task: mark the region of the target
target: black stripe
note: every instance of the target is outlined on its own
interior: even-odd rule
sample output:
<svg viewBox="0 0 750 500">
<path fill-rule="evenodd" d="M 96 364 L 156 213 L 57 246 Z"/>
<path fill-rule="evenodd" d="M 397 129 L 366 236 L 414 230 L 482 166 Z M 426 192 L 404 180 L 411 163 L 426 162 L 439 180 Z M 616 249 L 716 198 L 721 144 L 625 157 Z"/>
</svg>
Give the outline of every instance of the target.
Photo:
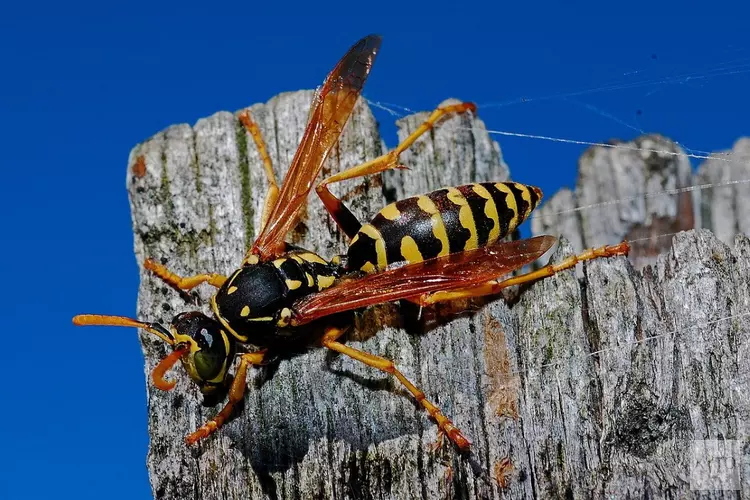
<svg viewBox="0 0 750 500">
<path fill-rule="evenodd" d="M 445 227 L 449 243 L 449 252 L 452 253 L 463 251 L 466 243 L 470 237 L 470 231 L 461 225 L 459 217 L 459 211 L 460 207 L 448 199 L 448 189 L 441 189 L 426 195 L 431 199 L 438 209 Z"/>
<path fill-rule="evenodd" d="M 513 229 L 509 227 L 512 220 L 517 214 L 508 206 L 506 199 L 507 197 L 507 193 L 501 191 L 493 185 L 495 184 L 487 183 L 482 184 L 488 189 L 495 203 L 498 215 L 498 219 L 500 224 L 500 230 L 499 239 L 501 239 L 508 235 L 509 231 Z M 507 185 L 507 183 L 503 183 L 502 184 Z"/>
<path fill-rule="evenodd" d="M 392 221 L 379 214 L 374 218 L 371 224 L 378 230 L 384 239 L 386 250 L 386 258 L 389 265 L 394 263 L 403 262 L 404 258 L 401 253 L 401 241 L 406 235 L 413 238 L 424 259 L 431 258 L 437 256 L 442 248 L 442 243 L 434 236 L 432 224 L 431 215 L 419 208 L 416 196 L 396 202 L 396 207 L 401 214 L 396 220 Z"/>
<path fill-rule="evenodd" d="M 475 192 L 472 185 L 467 185 L 456 188 L 463 194 L 467 201 L 471 210 L 477 234 L 477 244 L 479 248 L 485 246 L 488 240 L 489 234 L 495 223 L 491 218 L 486 216 L 485 211 L 485 205 L 487 200 Z"/>
<path fill-rule="evenodd" d="M 518 226 L 525 220 L 526 214 L 529 208 L 529 203 L 524 199 L 523 195 L 523 191 L 517 188 L 514 183 L 505 183 L 510 189 L 516 201 L 518 209 Z"/>
<path fill-rule="evenodd" d="M 528 191 L 529 189 L 532 210 L 536 208 L 540 200 L 538 195 L 537 194 L 536 190 L 529 186 L 527 186 Z"/>
</svg>

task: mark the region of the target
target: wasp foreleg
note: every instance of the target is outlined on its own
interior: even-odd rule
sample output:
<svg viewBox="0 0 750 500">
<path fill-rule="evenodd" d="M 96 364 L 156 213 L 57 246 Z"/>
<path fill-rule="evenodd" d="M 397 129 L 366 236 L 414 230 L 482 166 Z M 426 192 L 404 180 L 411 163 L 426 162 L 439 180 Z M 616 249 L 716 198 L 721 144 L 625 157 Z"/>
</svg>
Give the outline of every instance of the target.
<svg viewBox="0 0 750 500">
<path fill-rule="evenodd" d="M 230 389 L 227 403 L 221 411 L 214 417 L 194 432 L 190 434 L 185 438 L 185 442 L 189 445 L 194 444 L 200 440 L 207 437 L 213 433 L 225 423 L 230 417 L 234 409 L 235 405 L 243 400 L 246 388 L 246 378 L 248 366 L 263 364 L 267 351 L 263 350 L 257 352 L 244 354 L 240 356 L 240 362 L 235 375 Z"/>
<path fill-rule="evenodd" d="M 144 263 L 144 267 L 166 283 L 180 290 L 188 291 L 203 283 L 207 283 L 214 287 L 219 288 L 223 285 L 227 278 L 222 275 L 214 273 L 207 273 L 186 277 L 182 277 L 170 271 L 164 266 L 155 262 L 151 259 L 147 259 Z"/>
<path fill-rule="evenodd" d="M 424 408 L 437 423 L 440 431 L 444 433 L 461 451 L 469 451 L 471 443 L 461 432 L 434 404 L 427 400 L 425 394 L 403 375 L 390 360 L 346 346 L 336 340 L 346 331 L 335 327 L 328 327 L 322 339 L 322 343 L 324 347 L 346 355 L 367 365 L 387 373 L 394 375 Z"/>
<path fill-rule="evenodd" d="M 551 276 L 560 272 L 574 267 L 580 262 L 587 261 L 599 258 L 627 255 L 630 247 L 626 241 L 618 244 L 589 249 L 580 254 L 569 257 L 557 264 L 549 264 L 538 270 L 503 280 L 492 280 L 474 287 L 450 291 L 438 292 L 424 296 L 419 301 L 420 305 L 426 306 L 441 302 L 497 294 L 503 289 L 512 286 L 531 282 Z"/>
</svg>

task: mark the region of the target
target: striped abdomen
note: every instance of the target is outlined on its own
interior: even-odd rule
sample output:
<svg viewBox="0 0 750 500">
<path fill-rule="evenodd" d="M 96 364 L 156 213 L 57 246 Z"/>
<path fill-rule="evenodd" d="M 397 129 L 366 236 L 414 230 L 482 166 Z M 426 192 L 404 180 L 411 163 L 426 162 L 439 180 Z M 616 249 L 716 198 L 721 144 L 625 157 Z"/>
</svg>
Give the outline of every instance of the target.
<svg viewBox="0 0 750 500">
<path fill-rule="evenodd" d="M 364 225 L 352 240 L 348 252 L 348 269 L 369 272 L 385 269 L 389 265 L 401 262 L 412 263 L 435 257 L 473 249 L 493 243 L 509 234 L 529 216 L 542 198 L 541 189 L 512 182 L 499 183 L 479 183 L 441 189 L 428 194 L 400 200 L 385 207 L 369 223 Z"/>
</svg>

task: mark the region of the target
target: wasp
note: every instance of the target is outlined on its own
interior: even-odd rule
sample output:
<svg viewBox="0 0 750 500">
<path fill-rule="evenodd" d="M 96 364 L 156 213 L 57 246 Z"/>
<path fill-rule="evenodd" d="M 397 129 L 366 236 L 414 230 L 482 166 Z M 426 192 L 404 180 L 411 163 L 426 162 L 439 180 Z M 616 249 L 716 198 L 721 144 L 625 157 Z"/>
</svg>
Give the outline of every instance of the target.
<svg viewBox="0 0 750 500">
<path fill-rule="evenodd" d="M 330 152 L 352 112 L 380 48 L 381 38 L 373 34 L 358 41 L 338 62 L 314 96 L 305 133 L 280 188 L 259 128 L 246 111 L 238 117 L 254 141 L 263 159 L 268 188 L 262 215 L 262 231 L 243 259 L 241 267 L 228 276 L 212 273 L 181 277 L 149 258 L 143 266 L 170 286 L 186 292 L 204 282 L 218 289 L 211 299 L 212 318 L 198 311 L 176 314 L 169 327 L 119 316 L 81 315 L 72 318 L 75 325 L 135 326 L 155 335 L 172 347 L 172 352 L 156 365 L 151 375 L 155 388 L 171 390 L 176 382 L 164 379 L 167 372 L 179 361 L 206 399 L 227 395 L 227 402 L 218 414 L 185 438 L 188 445 L 208 437 L 225 423 L 245 394 L 247 368 L 264 363 L 299 339 L 330 349 L 395 376 L 437 423 L 440 437 L 445 436 L 461 450 L 470 450 L 470 440 L 388 359 L 350 347 L 340 341 L 347 328 L 333 318 L 376 304 L 404 300 L 427 306 L 438 302 L 496 294 L 505 287 L 547 277 L 584 260 L 628 253 L 627 243 L 590 250 L 556 264 L 510 278 L 502 278 L 541 257 L 557 240 L 550 235 L 509 242 L 505 240 L 534 210 L 542 198 L 541 189 L 513 182 L 492 182 L 450 187 L 391 203 L 378 212 L 368 223 L 362 224 L 329 189 L 330 184 L 400 168 L 399 155 L 448 114 L 477 111 L 472 102 L 438 107 L 420 127 L 389 153 L 324 179 L 315 189 L 324 206 L 350 241 L 346 254 L 329 259 L 285 242 Z M 233 379 L 228 372 L 237 357 L 239 361 Z"/>
</svg>

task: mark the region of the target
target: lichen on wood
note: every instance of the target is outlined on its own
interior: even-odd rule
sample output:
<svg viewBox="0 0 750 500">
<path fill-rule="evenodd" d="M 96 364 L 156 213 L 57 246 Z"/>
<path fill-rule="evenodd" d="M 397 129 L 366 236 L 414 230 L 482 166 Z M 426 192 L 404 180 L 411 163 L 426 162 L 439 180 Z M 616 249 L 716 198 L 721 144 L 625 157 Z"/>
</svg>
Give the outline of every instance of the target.
<svg viewBox="0 0 750 500">
<path fill-rule="evenodd" d="M 366 351 L 391 358 L 473 441 L 473 454 L 464 457 L 450 449 L 432 452 L 436 426 L 393 379 L 351 360 L 315 348 L 250 373 L 245 406 L 236 418 L 198 446 L 187 448 L 182 439 L 220 408 L 202 408 L 199 392 L 182 373 L 172 393 L 148 389 L 150 448 L 147 462 L 155 498 L 418 498 L 681 497 L 690 495 L 690 446 L 693 439 L 746 439 L 750 369 L 747 362 L 750 301 L 750 240 L 738 235 L 732 249 L 704 230 L 677 234 L 667 254 L 641 273 L 622 257 L 586 264 L 581 280 L 571 270 L 526 288 L 512 305 L 498 298 L 460 314 L 443 307 L 416 321 L 416 311 L 390 304 L 363 312 L 348 342 Z M 151 256 L 182 275 L 208 271 L 227 273 L 239 266 L 250 237 L 257 236 L 266 183 L 257 151 L 238 126 L 236 114 L 221 112 L 190 125 L 173 126 L 132 149 L 128 178 L 138 263 Z M 476 117 L 459 116 L 448 119 L 400 159 L 412 169 L 333 187 L 361 220 L 368 220 L 389 198 L 408 196 L 445 185 L 481 180 L 504 180 L 508 174 L 499 149 Z M 304 129 L 312 92 L 287 93 L 248 108 L 262 130 L 279 179 L 288 166 Z M 368 107 L 360 101 L 325 169 L 326 174 L 372 159 L 383 152 L 377 125 Z M 190 302 L 142 270 L 137 312 L 141 318 L 166 322 L 176 313 L 196 307 L 206 312 L 211 290 L 204 285 L 188 296 Z M 329 257 L 344 251 L 345 242 L 314 195 L 290 240 Z M 142 335 L 147 374 L 166 353 L 166 345 Z M 399 121 L 401 137 L 420 122 L 420 115 Z M 560 259 L 572 251 L 564 240 L 553 258 Z"/>
</svg>

